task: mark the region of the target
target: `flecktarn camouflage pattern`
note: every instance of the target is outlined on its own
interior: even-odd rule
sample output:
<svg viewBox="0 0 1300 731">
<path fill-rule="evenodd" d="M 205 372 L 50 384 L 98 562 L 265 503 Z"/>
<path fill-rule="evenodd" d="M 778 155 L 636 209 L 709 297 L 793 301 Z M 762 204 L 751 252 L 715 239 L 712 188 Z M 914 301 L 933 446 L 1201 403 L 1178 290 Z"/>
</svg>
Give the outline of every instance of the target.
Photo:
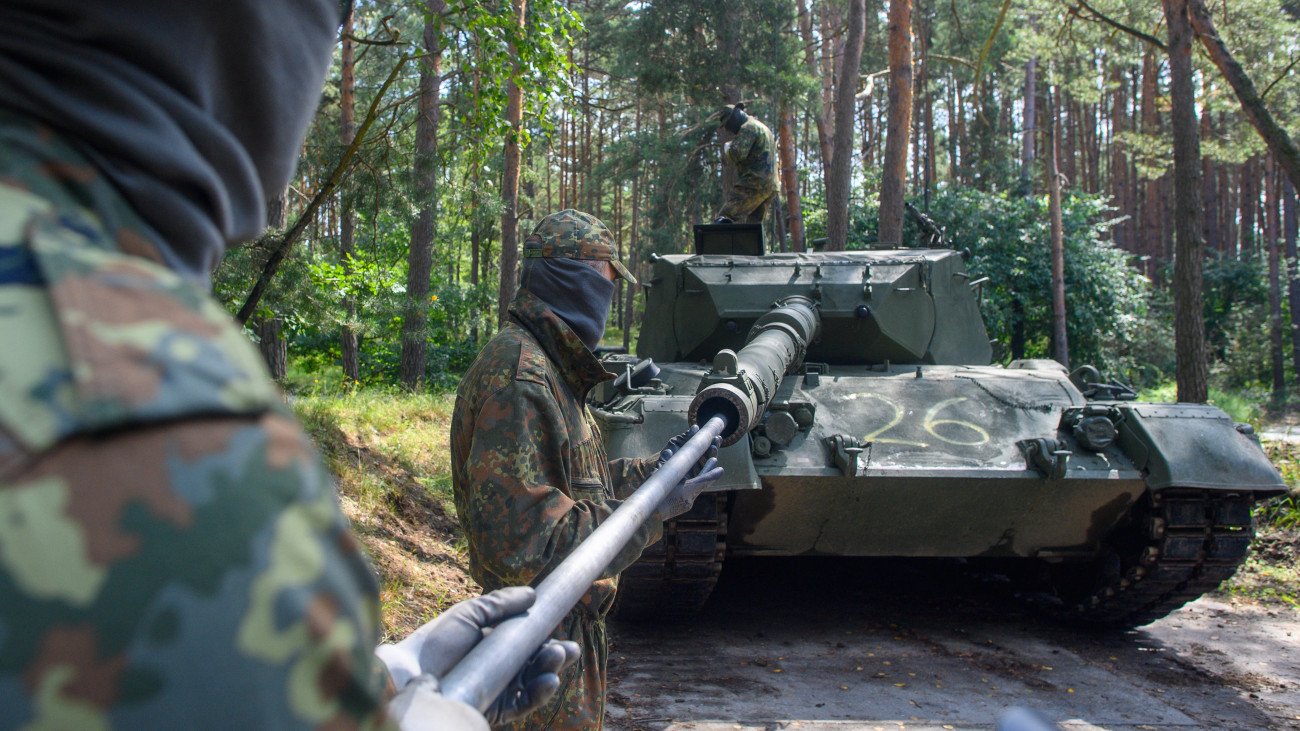
<svg viewBox="0 0 1300 731">
<path fill-rule="evenodd" d="M 468 541 L 471 575 L 486 590 L 537 582 L 597 528 L 644 479 L 654 460 L 624 459 L 611 462 L 583 399 L 593 385 L 612 378 L 572 330 L 532 293 L 522 289 L 510 310 L 511 319 L 483 350 L 462 379 L 457 394 L 451 433 L 453 483 L 457 512 Z M 582 658 L 564 674 L 560 691 L 545 707 L 509 727 L 513 729 L 599 729 L 603 721 L 606 657 L 604 618 L 613 602 L 619 572 L 636 560 L 644 547 L 658 539 L 663 526 L 653 518 L 646 523 L 562 623 L 554 638 L 577 641 L 582 647 Z"/>
<path fill-rule="evenodd" d="M 616 242 L 612 234 L 602 221 L 590 214 L 572 209 L 566 209 L 544 217 L 525 240 L 523 254 L 524 258 L 565 258 L 609 261 L 623 279 L 635 287 L 637 281 L 621 262 Z"/>
<path fill-rule="evenodd" d="M 380 625 L 376 582 L 339 509 L 327 472 L 278 396 L 254 350 L 215 301 L 162 266 L 152 235 L 87 161 L 48 130 L 8 114 L 0 114 L 0 369 L 0 728 L 282 728 L 382 726 L 383 670 L 373 655 Z"/>
<path fill-rule="evenodd" d="M 735 139 L 726 147 L 725 158 L 737 169 L 738 181 L 731 191 L 727 191 L 725 204 L 718 214 L 743 223 L 747 218 L 755 222 L 760 222 L 765 212 L 765 206 L 778 192 L 779 184 L 774 141 L 771 131 L 766 125 L 751 116 L 742 125 Z"/>
</svg>

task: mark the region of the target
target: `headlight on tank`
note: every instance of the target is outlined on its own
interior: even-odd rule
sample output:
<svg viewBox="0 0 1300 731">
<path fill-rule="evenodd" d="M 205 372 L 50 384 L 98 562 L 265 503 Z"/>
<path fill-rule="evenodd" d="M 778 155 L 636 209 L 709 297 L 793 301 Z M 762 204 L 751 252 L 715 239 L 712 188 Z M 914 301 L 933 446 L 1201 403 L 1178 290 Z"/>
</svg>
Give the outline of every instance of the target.
<svg viewBox="0 0 1300 731">
<path fill-rule="evenodd" d="M 1093 415 L 1089 416 L 1083 416 L 1074 424 L 1073 435 L 1081 446 L 1094 452 L 1101 452 L 1113 444 L 1117 436 L 1117 430 L 1113 422 L 1106 416 Z"/>
</svg>

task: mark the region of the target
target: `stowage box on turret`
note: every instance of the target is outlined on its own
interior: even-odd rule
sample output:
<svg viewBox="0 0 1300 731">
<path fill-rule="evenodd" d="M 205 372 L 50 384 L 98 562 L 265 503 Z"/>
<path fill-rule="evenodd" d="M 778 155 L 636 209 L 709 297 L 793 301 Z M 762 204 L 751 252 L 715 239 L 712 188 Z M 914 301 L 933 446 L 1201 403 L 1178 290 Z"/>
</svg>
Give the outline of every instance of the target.
<svg viewBox="0 0 1300 731">
<path fill-rule="evenodd" d="M 696 255 L 655 256 L 646 282 L 646 308 L 636 355 L 610 355 L 605 366 L 620 376 L 592 392 L 589 405 L 604 429 L 609 457 L 644 455 L 706 416 L 723 411 L 733 425 L 719 457 L 726 476 L 622 575 L 617 610 L 620 617 L 667 618 L 689 615 L 707 600 L 727 555 L 911 556 L 1014 559 L 1039 580 L 1038 594 L 1057 615 L 1117 626 L 1138 626 L 1158 618 L 1219 585 L 1244 559 L 1254 533 L 1252 506 L 1287 489 L 1249 428 L 1209 405 L 1136 402 L 1127 387 L 1102 381 L 1089 366 L 1070 373 L 1053 361 L 1031 360 L 991 366 L 992 352 L 963 253 L 947 249 L 907 249 L 764 255 L 758 227 L 706 226 L 697 231 Z"/>
</svg>

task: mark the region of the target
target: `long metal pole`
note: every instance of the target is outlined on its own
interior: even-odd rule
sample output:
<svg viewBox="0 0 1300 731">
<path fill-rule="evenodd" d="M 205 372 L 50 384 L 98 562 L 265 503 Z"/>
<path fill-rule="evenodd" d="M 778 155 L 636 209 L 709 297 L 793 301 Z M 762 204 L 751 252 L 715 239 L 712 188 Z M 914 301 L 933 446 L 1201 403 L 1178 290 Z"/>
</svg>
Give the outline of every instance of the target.
<svg viewBox="0 0 1300 731">
<path fill-rule="evenodd" d="M 727 423 L 721 416 L 715 416 L 702 425 L 698 433 L 688 441 L 536 587 L 536 602 L 527 612 L 500 624 L 438 683 L 444 696 L 467 704 L 482 711 L 488 708 L 606 568 L 631 537 L 706 451 L 714 438 L 726 429 Z"/>
</svg>

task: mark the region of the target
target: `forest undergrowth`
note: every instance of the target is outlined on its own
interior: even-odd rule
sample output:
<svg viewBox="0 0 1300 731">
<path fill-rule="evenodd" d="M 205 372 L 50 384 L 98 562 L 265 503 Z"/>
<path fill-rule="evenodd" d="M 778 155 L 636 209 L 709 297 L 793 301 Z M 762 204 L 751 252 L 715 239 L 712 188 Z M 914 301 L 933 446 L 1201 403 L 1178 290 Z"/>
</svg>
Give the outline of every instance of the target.
<svg viewBox="0 0 1300 731">
<path fill-rule="evenodd" d="M 379 576 L 385 637 L 402 636 L 457 601 L 478 594 L 480 589 L 469 577 L 464 537 L 456 519 L 451 487 L 448 439 L 454 396 L 450 394 L 408 394 L 396 390 L 371 388 L 344 389 L 300 379 L 290 386 L 293 407 L 321 449 L 338 485 L 342 507 L 365 547 Z M 1257 508 L 1259 528 L 1253 551 L 1245 566 L 1218 590 L 1222 598 L 1248 604 L 1300 606 L 1300 444 L 1264 440 L 1263 447 L 1292 489 L 1292 493 Z M 1250 406 L 1248 397 L 1236 392 L 1217 392 L 1219 405 L 1237 419 L 1252 422 L 1260 431 L 1267 427 L 1268 409 Z M 1143 396 L 1159 395 L 1159 389 Z"/>
</svg>

